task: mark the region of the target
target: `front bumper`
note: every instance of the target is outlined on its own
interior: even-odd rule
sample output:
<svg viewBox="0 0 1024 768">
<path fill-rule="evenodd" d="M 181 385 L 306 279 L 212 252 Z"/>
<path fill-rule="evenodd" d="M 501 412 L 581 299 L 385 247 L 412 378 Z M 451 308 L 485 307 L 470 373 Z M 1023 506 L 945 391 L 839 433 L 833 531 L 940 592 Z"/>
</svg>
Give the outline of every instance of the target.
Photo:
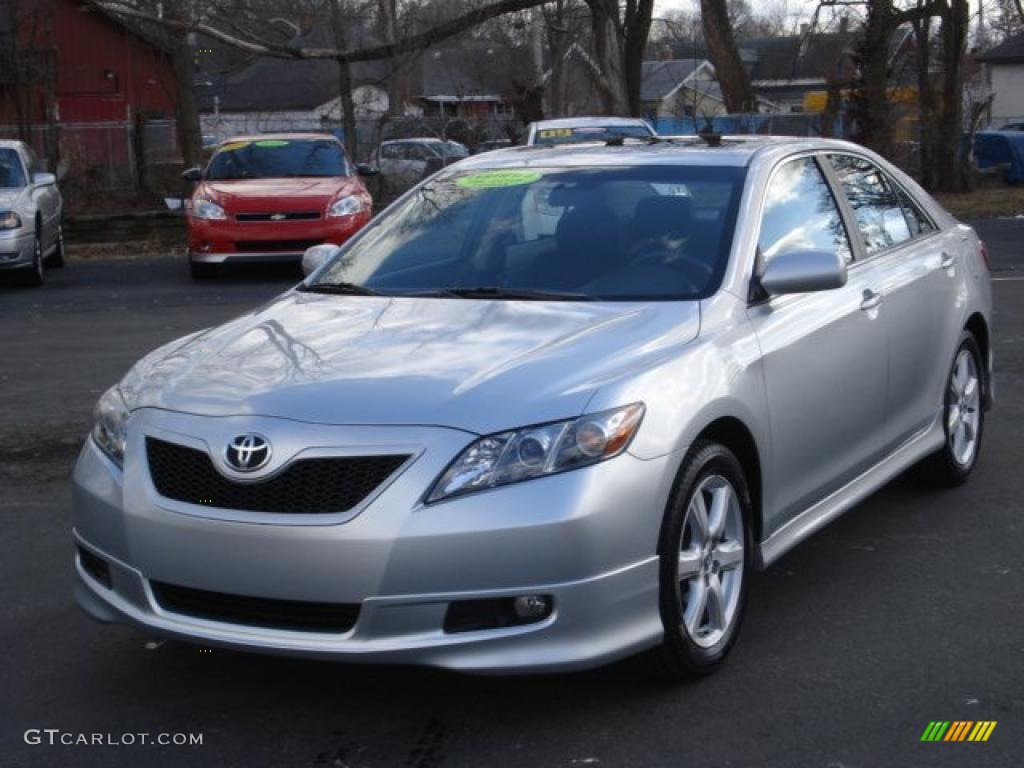
<svg viewBox="0 0 1024 768">
<path fill-rule="evenodd" d="M 26 231 L 24 227 L 16 230 L 0 230 L 0 269 L 15 269 L 31 265 L 34 257 L 34 232 Z"/>
<path fill-rule="evenodd" d="M 329 217 L 309 221 L 255 222 L 239 222 L 230 218 L 223 220 L 206 220 L 188 217 L 188 246 L 190 259 L 196 262 L 209 263 L 299 260 L 308 247 L 325 243 L 341 245 L 361 229 L 370 218 L 369 211 L 351 216 Z"/>
<path fill-rule="evenodd" d="M 74 473 L 74 525 L 77 545 L 108 563 L 111 586 L 99 583 L 76 557 L 78 603 L 97 620 L 133 624 L 164 635 L 216 646 L 362 662 L 411 663 L 473 671 L 557 671 L 599 665 L 654 645 L 661 639 L 656 548 L 661 516 L 674 473 L 672 456 L 645 462 L 626 454 L 592 467 L 427 506 L 419 501 L 431 482 L 472 436 L 455 430 L 431 428 L 301 426 L 301 440 L 322 450 L 379 451 L 386 446 L 413 450 L 415 458 L 368 503 L 343 516 L 283 516 L 195 507 L 158 497 L 149 478 L 142 445 L 145 434 L 188 440 L 198 433 L 212 446 L 224 435 L 248 429 L 269 436 L 285 463 L 303 451 L 288 442 L 295 423 L 263 418 L 203 419 L 176 414 L 140 411 L 133 415 L 125 473 L 119 473 L 89 440 L 83 449 Z M 335 634 L 246 625 L 170 612 L 155 598 L 152 582 L 269 599 L 359 604 L 358 618 L 351 630 Z M 554 612 L 537 623 L 464 632 L 444 632 L 444 618 L 452 601 L 511 597 L 539 593 L 553 597 Z"/>
</svg>

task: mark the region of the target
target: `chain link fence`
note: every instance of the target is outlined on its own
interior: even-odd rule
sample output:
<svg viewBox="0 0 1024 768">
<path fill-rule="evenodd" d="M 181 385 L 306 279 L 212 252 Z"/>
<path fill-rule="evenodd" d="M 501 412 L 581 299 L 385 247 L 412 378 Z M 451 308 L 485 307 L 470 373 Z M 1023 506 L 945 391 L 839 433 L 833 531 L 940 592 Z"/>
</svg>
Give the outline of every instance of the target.
<svg viewBox="0 0 1024 768">
<path fill-rule="evenodd" d="M 825 135 L 823 115 L 818 113 L 751 113 L 723 115 L 706 118 L 680 117 L 660 117 L 653 120 L 656 131 L 662 135 L 693 135 L 710 127 L 714 133 L 733 135 L 748 135 L 752 134 L 819 137 Z M 834 119 L 830 136 L 843 139 L 847 134 L 850 122 L 840 112 Z"/>
</svg>

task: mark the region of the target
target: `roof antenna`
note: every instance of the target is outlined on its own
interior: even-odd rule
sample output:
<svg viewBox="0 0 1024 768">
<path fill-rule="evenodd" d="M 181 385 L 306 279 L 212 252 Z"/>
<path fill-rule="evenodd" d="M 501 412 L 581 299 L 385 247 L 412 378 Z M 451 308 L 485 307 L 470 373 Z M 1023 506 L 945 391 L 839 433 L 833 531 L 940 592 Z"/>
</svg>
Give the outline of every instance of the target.
<svg viewBox="0 0 1024 768">
<path fill-rule="evenodd" d="M 710 147 L 719 147 L 722 143 L 723 135 L 715 132 L 709 119 L 705 116 L 705 124 L 699 130 L 697 135 Z"/>
</svg>

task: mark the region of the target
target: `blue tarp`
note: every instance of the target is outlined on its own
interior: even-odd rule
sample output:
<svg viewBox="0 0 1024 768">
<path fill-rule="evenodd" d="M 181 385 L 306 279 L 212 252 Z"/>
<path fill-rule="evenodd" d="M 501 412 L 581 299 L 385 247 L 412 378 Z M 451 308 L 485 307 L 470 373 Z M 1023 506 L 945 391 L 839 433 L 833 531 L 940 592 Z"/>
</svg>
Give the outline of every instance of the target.
<svg viewBox="0 0 1024 768">
<path fill-rule="evenodd" d="M 1007 184 L 1024 184 L 1024 131 L 985 131 L 975 134 L 974 150 L 977 167 L 982 169 L 1002 164 L 1009 164 L 1004 175 Z"/>
</svg>

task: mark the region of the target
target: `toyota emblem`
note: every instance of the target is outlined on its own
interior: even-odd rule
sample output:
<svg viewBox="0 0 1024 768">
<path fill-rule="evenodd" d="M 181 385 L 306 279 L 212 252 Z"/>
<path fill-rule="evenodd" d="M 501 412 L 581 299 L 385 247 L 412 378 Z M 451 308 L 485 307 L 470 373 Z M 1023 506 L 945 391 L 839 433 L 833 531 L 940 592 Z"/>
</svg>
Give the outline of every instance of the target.
<svg viewBox="0 0 1024 768">
<path fill-rule="evenodd" d="M 254 432 L 235 436 L 228 444 L 225 450 L 225 460 L 230 467 L 240 472 L 252 472 L 264 467 L 271 460 L 271 447 L 269 441 L 263 436 Z"/>
</svg>

